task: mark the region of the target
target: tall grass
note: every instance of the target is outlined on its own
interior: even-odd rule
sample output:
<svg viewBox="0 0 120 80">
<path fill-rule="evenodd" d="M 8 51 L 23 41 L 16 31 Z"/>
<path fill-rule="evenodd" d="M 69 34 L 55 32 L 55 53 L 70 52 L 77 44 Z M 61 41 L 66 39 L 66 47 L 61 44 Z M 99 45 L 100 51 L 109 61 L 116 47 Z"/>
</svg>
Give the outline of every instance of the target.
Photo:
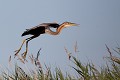
<svg viewBox="0 0 120 80">
<path fill-rule="evenodd" d="M 110 56 L 106 57 L 107 63 L 105 65 L 107 66 L 103 66 L 99 68 L 101 69 L 96 68 L 94 64 L 89 62 L 90 63 L 84 64 L 79 60 L 79 59 L 74 56 L 70 55 L 70 54 L 66 47 L 65 50 L 68 55 L 69 60 L 75 65 L 70 68 L 74 70 L 75 70 L 77 75 L 75 76 L 74 76 L 71 74 L 67 72 L 66 71 L 66 75 L 64 74 L 60 68 L 56 67 L 55 69 L 56 70 L 52 72 L 51 68 L 50 67 L 45 65 L 45 66 L 44 70 L 43 67 L 41 65 L 38 56 L 39 58 L 39 54 L 40 50 L 38 51 L 36 59 L 32 54 L 29 59 L 30 60 L 32 64 L 30 65 L 35 65 L 35 70 L 31 70 L 29 71 L 30 73 L 25 72 L 25 70 L 18 66 L 20 65 L 16 64 L 15 65 L 15 70 L 12 72 L 11 73 L 8 69 L 8 73 L 4 71 L 0 72 L 2 73 L 0 77 L 1 78 L 0 80 L 120 80 L 120 58 L 112 55 L 115 53 L 116 53 L 120 54 L 120 48 L 113 49 L 111 50 L 115 52 L 113 54 L 107 45 L 106 44 L 106 48 L 109 54 L 109 55 Z M 75 46 L 75 50 L 76 54 L 78 52 L 77 50 L 77 46 Z M 9 58 L 9 62 L 11 61 Z"/>
</svg>

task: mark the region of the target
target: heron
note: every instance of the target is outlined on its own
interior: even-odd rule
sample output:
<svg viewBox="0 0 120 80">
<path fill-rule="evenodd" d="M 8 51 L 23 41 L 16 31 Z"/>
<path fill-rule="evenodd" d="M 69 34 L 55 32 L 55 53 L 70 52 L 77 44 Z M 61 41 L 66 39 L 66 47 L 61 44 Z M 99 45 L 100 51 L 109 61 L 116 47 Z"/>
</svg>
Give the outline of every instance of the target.
<svg viewBox="0 0 120 80">
<path fill-rule="evenodd" d="M 45 34 L 46 33 L 52 35 L 56 35 L 61 34 L 59 33 L 63 30 L 62 29 L 72 26 L 78 26 L 78 24 L 70 22 L 63 22 L 62 24 L 54 23 L 43 23 L 39 25 L 29 29 L 25 29 L 27 30 L 23 32 L 22 36 L 31 35 L 32 35 L 32 36 L 23 40 L 22 44 L 19 49 L 15 51 L 15 53 L 16 51 L 15 56 L 18 54 L 22 47 L 25 42 L 26 42 L 26 50 L 22 55 L 23 59 L 25 59 L 28 51 L 28 42 L 33 39 L 39 36 L 41 35 L 39 34 Z M 56 28 L 56 31 L 53 31 L 49 28 Z"/>
<path fill-rule="evenodd" d="M 21 36 L 30 35 L 34 35 L 28 38 L 23 40 L 22 44 L 19 49 L 15 51 L 15 53 L 16 51 L 15 56 L 17 56 L 21 49 L 24 43 L 26 42 L 26 47 L 28 46 L 28 42 L 32 39 L 37 37 L 41 34 L 44 34 L 45 33 L 45 29 L 50 28 L 48 27 L 55 28 L 59 27 L 59 24 L 55 22 L 53 23 L 43 23 L 33 27 L 29 29 L 26 29 L 26 32 L 25 30 Z M 22 54 L 24 54 L 28 51 L 26 50 L 27 51 Z M 27 49 L 28 48 L 26 48 L 26 49 Z"/>
</svg>

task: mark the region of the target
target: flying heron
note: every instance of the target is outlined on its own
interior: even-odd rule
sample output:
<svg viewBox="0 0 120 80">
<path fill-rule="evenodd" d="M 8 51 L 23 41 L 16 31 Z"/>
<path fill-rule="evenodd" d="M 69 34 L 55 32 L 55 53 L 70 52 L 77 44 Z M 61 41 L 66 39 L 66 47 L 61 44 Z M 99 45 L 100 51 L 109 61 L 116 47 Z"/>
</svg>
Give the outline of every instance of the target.
<svg viewBox="0 0 120 80">
<path fill-rule="evenodd" d="M 78 26 L 78 24 L 69 22 L 63 22 L 62 24 L 54 23 L 43 23 L 39 25 L 29 29 L 26 29 L 25 33 L 24 31 L 22 35 L 22 36 L 29 35 L 34 35 L 30 37 L 24 40 L 23 40 L 22 44 L 19 49 L 15 51 L 15 53 L 16 51 L 15 56 L 18 54 L 22 47 L 25 41 L 26 41 L 26 50 L 22 55 L 23 59 L 25 59 L 27 54 L 28 48 L 28 42 L 33 39 L 39 36 L 41 35 L 39 34 L 45 34 L 46 33 L 52 35 L 58 35 L 62 30 L 64 28 L 72 26 Z M 49 28 L 57 28 L 55 33 L 54 31 L 53 31 Z"/>
</svg>

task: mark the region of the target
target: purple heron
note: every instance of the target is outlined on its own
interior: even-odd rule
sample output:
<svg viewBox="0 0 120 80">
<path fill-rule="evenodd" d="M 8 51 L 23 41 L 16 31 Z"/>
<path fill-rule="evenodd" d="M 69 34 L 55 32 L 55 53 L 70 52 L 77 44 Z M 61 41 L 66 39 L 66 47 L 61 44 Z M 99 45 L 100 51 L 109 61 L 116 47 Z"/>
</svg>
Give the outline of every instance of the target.
<svg viewBox="0 0 120 80">
<path fill-rule="evenodd" d="M 39 25 L 29 29 L 26 29 L 25 33 L 24 31 L 22 35 L 22 36 L 29 35 L 34 35 L 30 37 L 24 40 L 23 40 L 22 44 L 19 49 L 15 51 L 15 53 L 16 51 L 15 56 L 18 54 L 22 47 L 25 41 L 26 41 L 26 50 L 22 55 L 23 59 L 25 59 L 27 54 L 28 48 L 28 42 L 33 39 L 39 36 L 41 35 L 39 34 L 45 34 L 46 33 L 52 35 L 58 35 L 62 30 L 64 28 L 72 26 L 78 26 L 78 24 L 69 22 L 63 22 L 62 24 L 54 23 L 43 23 Z M 56 28 L 56 32 L 53 31 L 49 28 Z"/>
</svg>

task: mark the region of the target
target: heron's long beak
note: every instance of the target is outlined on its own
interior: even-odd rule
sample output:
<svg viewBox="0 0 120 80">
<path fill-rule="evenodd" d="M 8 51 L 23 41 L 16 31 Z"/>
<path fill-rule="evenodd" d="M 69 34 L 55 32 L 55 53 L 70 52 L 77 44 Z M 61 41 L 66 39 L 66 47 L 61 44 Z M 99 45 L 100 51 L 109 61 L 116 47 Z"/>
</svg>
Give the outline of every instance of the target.
<svg viewBox="0 0 120 80">
<path fill-rule="evenodd" d="M 70 27 L 73 26 L 78 26 L 80 24 L 73 23 L 69 22 L 71 23 L 65 25 L 64 28 Z"/>
<path fill-rule="evenodd" d="M 79 24 L 73 23 L 69 24 L 72 26 L 79 26 Z"/>
</svg>

